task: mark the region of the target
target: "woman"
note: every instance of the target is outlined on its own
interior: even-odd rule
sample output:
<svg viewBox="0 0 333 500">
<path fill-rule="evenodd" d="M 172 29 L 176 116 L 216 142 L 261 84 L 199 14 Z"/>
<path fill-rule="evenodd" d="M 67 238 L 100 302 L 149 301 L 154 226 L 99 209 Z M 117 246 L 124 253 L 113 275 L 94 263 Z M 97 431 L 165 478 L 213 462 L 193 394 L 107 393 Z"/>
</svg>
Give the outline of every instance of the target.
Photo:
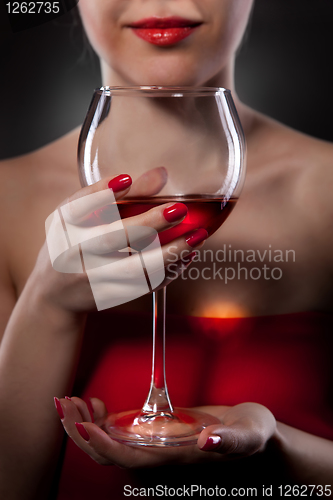
<svg viewBox="0 0 333 500">
<path fill-rule="evenodd" d="M 180 364 L 189 376 L 180 393 L 172 379 L 169 384 L 175 405 L 207 405 L 206 411 L 218 416 L 222 424 L 204 429 L 196 446 L 172 450 L 136 449 L 114 442 L 91 419 L 101 422 L 107 410 L 131 409 L 137 398 L 125 403 L 117 389 L 117 360 L 142 358 L 147 349 L 139 347 L 150 341 L 127 332 L 151 297 L 146 297 L 105 314 L 94 314 L 94 303 L 87 280 L 81 275 L 64 275 L 53 271 L 44 241 L 44 222 L 59 204 L 107 188 L 109 183 L 118 198 L 131 190 L 131 178 L 102 179 L 92 187 L 80 189 L 75 159 L 78 130 L 36 152 L 3 163 L 1 171 L 1 205 L 7 219 L 1 230 L 1 323 L 4 333 L 0 354 L 1 427 L 2 431 L 1 486 L 4 498 L 45 498 L 57 480 L 62 428 L 52 405 L 52 397 L 71 394 L 74 378 L 76 394 L 100 397 L 92 400 L 92 409 L 80 398 L 56 400 L 57 411 L 68 434 L 87 456 L 70 442 L 65 456 L 58 498 L 88 497 L 115 498 L 124 496 L 124 486 L 153 485 L 150 466 L 168 466 L 158 469 L 157 484 L 176 485 L 172 465 L 191 464 L 182 468 L 181 484 L 194 484 L 193 474 L 205 475 L 209 469 L 208 486 L 256 486 L 260 497 L 263 485 L 293 484 L 329 485 L 333 469 L 333 444 L 332 407 L 328 402 L 330 388 L 329 369 L 330 363 L 332 239 L 329 232 L 333 209 L 330 196 L 332 146 L 297 133 L 245 107 L 233 93 L 247 139 L 249 172 L 240 202 L 222 229 L 205 243 L 205 250 L 237 249 L 260 256 L 269 269 L 258 278 L 249 259 L 239 277 L 227 283 L 222 279 L 193 281 L 189 291 L 188 282 L 181 277 L 169 286 L 168 309 L 175 319 L 169 340 L 174 361 L 181 345 L 187 354 Z M 252 0 L 197 0 L 161 1 L 81 0 L 79 8 L 87 34 L 101 60 L 105 85 L 167 85 L 220 86 L 233 89 L 233 64 L 236 50 L 244 32 L 252 4 Z M 137 32 L 138 21 L 152 17 L 189 19 L 195 28 L 187 38 L 169 43 L 163 29 L 158 40 Z M 152 210 L 146 222 L 159 231 L 169 225 L 162 206 Z M 88 456 L 98 462 L 132 469 L 149 467 L 129 475 L 124 469 L 99 467 Z M 182 251 L 193 252 L 188 240 L 178 241 L 176 253 L 179 260 Z M 238 320 L 223 320 L 227 307 Z M 238 262 L 230 256 L 227 264 L 238 272 Z M 112 394 L 101 387 L 106 373 Z M 308 205 L 316 198 L 316 211 Z M 282 270 L 272 275 L 273 266 Z M 124 311 L 130 322 L 124 323 Z M 132 364 L 134 374 L 140 368 Z M 330 496 L 329 487 L 322 495 Z M 202 262 L 192 262 L 200 269 Z M 115 372 L 103 371 L 110 366 Z"/>
</svg>

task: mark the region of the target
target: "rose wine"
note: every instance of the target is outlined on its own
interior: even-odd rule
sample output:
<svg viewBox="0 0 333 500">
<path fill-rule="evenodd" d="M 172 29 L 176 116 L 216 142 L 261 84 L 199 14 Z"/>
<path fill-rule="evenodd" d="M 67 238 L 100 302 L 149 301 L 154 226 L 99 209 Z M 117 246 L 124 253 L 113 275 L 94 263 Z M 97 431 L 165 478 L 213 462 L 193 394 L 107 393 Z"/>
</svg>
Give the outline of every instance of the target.
<svg viewBox="0 0 333 500">
<path fill-rule="evenodd" d="M 238 199 L 232 198 L 227 201 L 222 197 L 214 197 L 195 195 L 190 196 L 149 197 L 130 197 L 117 201 L 118 207 L 121 218 L 126 218 L 141 214 L 157 206 L 168 203 L 184 203 L 188 209 L 188 213 L 183 221 L 172 228 L 159 233 L 160 241 L 162 245 L 168 243 L 178 237 L 199 228 L 203 228 L 207 230 L 210 237 L 223 223 L 232 211 Z"/>
</svg>

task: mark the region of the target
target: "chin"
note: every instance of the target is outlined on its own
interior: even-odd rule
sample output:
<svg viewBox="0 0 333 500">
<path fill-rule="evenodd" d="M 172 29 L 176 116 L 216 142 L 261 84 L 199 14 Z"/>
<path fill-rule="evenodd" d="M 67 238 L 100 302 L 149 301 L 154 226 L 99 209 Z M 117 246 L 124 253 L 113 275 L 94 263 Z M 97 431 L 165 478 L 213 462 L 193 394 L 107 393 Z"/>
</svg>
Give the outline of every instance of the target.
<svg viewBox="0 0 333 500">
<path fill-rule="evenodd" d="M 144 85 L 155 86 L 162 86 L 191 87 L 195 87 L 204 86 L 204 83 L 197 78 L 190 74 L 186 74 L 168 73 L 163 71 L 159 72 L 144 72 L 140 75 L 135 78 L 130 78 L 129 83 L 131 85 L 136 85 L 140 86 Z"/>
<path fill-rule="evenodd" d="M 123 78 L 129 85 L 172 86 L 192 86 L 196 87 L 204 85 L 208 78 L 203 77 L 202 70 L 202 65 L 194 63 L 185 58 L 179 57 L 174 57 L 170 58 L 164 57 L 154 57 L 142 62 L 139 67 L 137 64 L 128 65 L 122 73 Z M 128 68 L 132 70 L 129 72 Z"/>
<path fill-rule="evenodd" d="M 196 81 L 195 79 L 186 77 L 186 76 L 182 77 L 174 76 L 166 77 L 162 75 L 155 75 L 148 78 L 143 79 L 135 83 L 135 85 L 163 86 L 186 87 L 197 87 L 202 86 L 201 83 Z"/>
</svg>

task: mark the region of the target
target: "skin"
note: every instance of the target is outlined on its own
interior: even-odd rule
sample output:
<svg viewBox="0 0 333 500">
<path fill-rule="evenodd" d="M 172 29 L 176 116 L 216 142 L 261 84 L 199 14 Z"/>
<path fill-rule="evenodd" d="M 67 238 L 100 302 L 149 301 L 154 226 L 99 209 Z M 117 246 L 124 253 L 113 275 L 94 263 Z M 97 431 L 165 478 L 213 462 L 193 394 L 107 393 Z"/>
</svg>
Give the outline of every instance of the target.
<svg viewBox="0 0 333 500">
<path fill-rule="evenodd" d="M 230 61 L 240 41 L 245 28 L 252 1 L 239 2 L 211 0 L 200 2 L 200 0 L 185 0 L 169 3 L 155 1 L 145 2 L 137 1 L 125 2 L 117 1 L 105 2 L 99 0 L 94 5 L 86 1 L 80 2 L 80 11 L 87 34 L 93 46 L 102 59 L 103 79 L 117 85 L 140 85 L 144 84 L 163 85 L 184 85 L 199 86 L 207 83 L 211 85 L 222 77 L 232 83 Z M 152 16 L 164 17 L 169 16 L 178 16 L 204 23 L 199 31 L 175 50 L 161 50 L 137 38 L 127 26 L 131 23 Z"/>
<path fill-rule="evenodd" d="M 105 189 L 109 178 L 85 190 L 80 189 L 76 164 L 76 147 L 79 130 L 33 153 L 1 163 L 0 206 L 7 219 L 0 229 L 0 325 L 3 336 L 0 352 L 0 405 L 7 410 L 0 415 L 0 428 L 7 431 L 2 435 L 0 464 L 2 497 L 8 499 L 46 498 L 61 443 L 62 428 L 52 402 L 52 396 L 70 394 L 88 313 L 95 307 L 87 282 L 81 275 L 64 275 L 53 271 L 45 245 L 44 222 L 50 213 L 73 196 L 79 197 L 96 189 Z M 246 316 L 286 313 L 313 310 L 332 312 L 332 236 L 330 230 L 333 212 L 330 189 L 332 182 L 332 146 L 293 131 L 249 109 L 233 93 L 246 136 L 248 151 L 247 180 L 238 205 L 221 230 L 206 242 L 204 248 L 216 250 L 226 243 L 236 248 L 267 248 L 269 244 L 296 250 L 297 260 L 284 268 L 283 279 L 273 282 L 264 280 L 240 282 L 235 280 L 226 287 L 218 280 L 197 280 L 189 288 L 187 282 L 180 279 L 168 287 L 168 311 L 195 316 L 227 316 L 230 309 Z M 104 83 L 110 85 L 152 84 L 177 85 L 216 85 L 234 89 L 233 74 L 234 54 L 245 28 L 252 2 L 248 0 L 182 0 L 178 2 L 103 0 L 81 0 L 79 5 L 86 31 L 95 49 L 101 57 Z M 329 484 L 333 468 L 333 443 L 278 422 L 267 408 L 254 403 L 244 403 L 231 408 L 221 406 L 204 408 L 221 419 L 221 425 L 206 428 L 200 436 L 197 446 L 172 450 L 136 449 L 114 442 L 100 429 L 107 412 L 103 402 L 93 398 L 94 424 L 85 403 L 80 398 L 60 399 L 64 415 L 62 422 L 70 437 L 97 462 L 125 467 L 143 467 L 174 463 L 244 460 L 252 454 L 266 454 L 269 461 L 271 450 L 287 463 L 294 480 L 307 484 Z M 179 46 L 167 49 L 151 46 L 133 34 L 126 24 L 151 15 L 177 15 L 205 21 L 203 25 Z M 132 311 L 148 307 L 151 298 L 147 296 L 119 308 L 125 311 Z M 152 210 L 149 225 L 160 229 L 163 206 Z M 221 441 L 213 451 L 201 451 L 209 436 L 221 436 Z M 90 438 L 87 442 L 78 432 L 74 422 L 83 422 Z M 177 242 L 179 257 L 182 250 L 191 251 L 184 240 Z M 316 210 L 308 211 L 308 202 L 315 199 Z"/>
</svg>

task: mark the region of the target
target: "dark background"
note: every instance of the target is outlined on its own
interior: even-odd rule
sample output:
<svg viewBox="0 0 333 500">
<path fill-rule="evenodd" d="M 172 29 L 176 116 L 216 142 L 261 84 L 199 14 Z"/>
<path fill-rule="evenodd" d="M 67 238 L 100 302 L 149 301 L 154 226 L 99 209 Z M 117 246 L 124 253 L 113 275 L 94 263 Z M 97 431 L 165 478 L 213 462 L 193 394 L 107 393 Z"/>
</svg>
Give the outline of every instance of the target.
<svg viewBox="0 0 333 500">
<path fill-rule="evenodd" d="M 236 69 L 236 88 L 241 99 L 251 106 L 291 126 L 311 135 L 327 140 L 333 140 L 331 120 L 333 109 L 332 89 L 333 29 L 333 0 L 256 0 L 250 25 L 238 57 Z M 94 88 L 101 85 L 98 61 L 85 39 L 75 9 L 56 20 L 34 28 L 13 34 L 9 25 L 4 2 L 0 0 L 0 111 L 0 158 L 11 157 L 31 151 L 61 136 L 82 122 Z"/>
</svg>

